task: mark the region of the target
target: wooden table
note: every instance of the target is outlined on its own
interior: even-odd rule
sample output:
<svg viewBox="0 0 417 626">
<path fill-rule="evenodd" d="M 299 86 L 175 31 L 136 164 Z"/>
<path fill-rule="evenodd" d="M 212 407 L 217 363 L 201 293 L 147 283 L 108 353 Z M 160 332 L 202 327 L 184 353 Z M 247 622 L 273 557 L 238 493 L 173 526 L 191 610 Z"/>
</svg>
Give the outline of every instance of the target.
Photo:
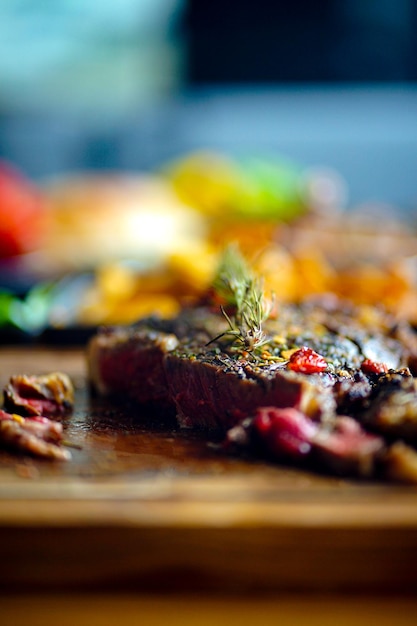
<svg viewBox="0 0 417 626">
<path fill-rule="evenodd" d="M 93 624 L 122 623 L 142 614 L 144 624 L 213 623 L 267 624 L 285 617 L 287 624 L 357 623 L 415 623 L 417 579 L 417 495 L 416 488 L 341 480 L 249 460 L 226 457 L 201 434 L 180 431 L 168 424 L 155 423 L 135 409 L 110 405 L 88 394 L 82 349 L 22 348 L 0 349 L 0 382 L 3 386 L 12 373 L 42 373 L 58 370 L 67 372 L 77 386 L 76 411 L 65 420 L 66 436 L 74 445 L 72 462 L 52 463 L 0 453 L 0 615 L 0 623 L 21 624 L 30 617 L 31 623 L 86 623 L 94 615 Z"/>
</svg>

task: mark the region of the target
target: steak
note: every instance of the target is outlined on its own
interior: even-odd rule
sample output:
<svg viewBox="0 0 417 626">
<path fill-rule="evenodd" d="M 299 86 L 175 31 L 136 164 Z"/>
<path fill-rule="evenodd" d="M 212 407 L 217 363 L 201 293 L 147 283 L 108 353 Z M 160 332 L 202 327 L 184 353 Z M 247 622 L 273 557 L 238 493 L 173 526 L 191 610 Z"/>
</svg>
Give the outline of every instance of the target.
<svg viewBox="0 0 417 626">
<path fill-rule="evenodd" d="M 70 452 L 62 447 L 63 439 L 63 428 L 62 424 L 42 416 L 23 417 L 0 410 L 0 445 L 15 450 L 48 459 L 63 461 L 71 458 Z"/>
<path fill-rule="evenodd" d="M 305 443 L 313 453 L 308 458 L 348 474 L 373 475 L 386 453 L 391 440 L 400 438 L 412 443 L 416 439 L 417 399 L 411 367 L 417 362 L 414 331 L 403 323 L 399 324 L 384 311 L 356 308 L 328 296 L 297 304 L 280 305 L 277 314 L 264 322 L 264 339 L 262 349 L 256 353 L 237 344 L 229 326 L 227 316 L 209 306 L 198 306 L 186 309 L 175 319 L 147 318 L 132 326 L 103 328 L 90 340 L 87 351 L 88 372 L 92 387 L 99 394 L 124 398 L 176 418 L 180 427 L 205 429 L 224 433 L 226 446 L 247 447 L 260 442 L 257 415 L 260 409 L 268 407 L 278 411 L 290 409 L 296 412 L 279 420 L 281 431 L 291 436 L 301 425 L 299 415 L 313 427 L 303 425 L 310 434 Z M 389 423 L 390 406 L 397 406 L 398 422 L 394 428 Z M 270 443 L 265 447 L 276 456 L 292 457 Z M 298 459 L 306 455 L 296 453 Z"/>
<path fill-rule="evenodd" d="M 19 414 L 25 416 L 31 416 L 35 415 L 42 416 L 54 417 L 63 415 L 71 410 L 74 404 L 74 390 L 72 382 L 66 374 L 61 372 L 54 372 L 49 374 L 38 376 L 18 375 L 12 376 L 3 393 L 4 399 L 4 407 L 7 411 Z"/>
</svg>

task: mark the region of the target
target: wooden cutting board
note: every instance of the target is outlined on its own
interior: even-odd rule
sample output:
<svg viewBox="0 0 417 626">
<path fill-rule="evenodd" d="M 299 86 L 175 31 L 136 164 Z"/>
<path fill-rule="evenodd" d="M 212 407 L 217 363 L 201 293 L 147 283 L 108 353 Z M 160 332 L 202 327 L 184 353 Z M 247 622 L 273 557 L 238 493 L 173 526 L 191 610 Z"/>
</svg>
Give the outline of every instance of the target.
<svg viewBox="0 0 417 626">
<path fill-rule="evenodd" d="M 86 380 L 84 356 L 80 349 L 21 348 L 0 349 L 0 383 L 3 387 L 11 374 L 65 371 L 73 378 L 77 391 L 75 412 L 65 420 L 66 438 L 74 445 L 72 461 L 65 463 L 47 462 L 0 452 L 0 564 L 0 588 L 4 590 L 123 589 L 150 591 L 180 590 L 261 591 L 325 591 L 414 592 L 417 588 L 417 488 L 341 480 L 249 460 L 227 457 L 202 434 L 178 430 L 170 424 L 155 423 L 137 410 L 114 406 L 90 396 Z"/>
</svg>

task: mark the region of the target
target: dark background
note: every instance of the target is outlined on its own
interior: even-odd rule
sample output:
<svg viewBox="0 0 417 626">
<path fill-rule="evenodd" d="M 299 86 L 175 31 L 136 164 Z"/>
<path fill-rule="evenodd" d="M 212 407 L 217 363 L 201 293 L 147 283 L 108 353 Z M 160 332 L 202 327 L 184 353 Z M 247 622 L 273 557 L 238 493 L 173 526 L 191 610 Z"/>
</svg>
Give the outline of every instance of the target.
<svg viewBox="0 0 417 626">
<path fill-rule="evenodd" d="M 318 82 L 334 83 L 347 82 L 415 81 L 417 77 L 417 3 L 407 0 L 328 0 L 277 2 L 265 0 L 189 0 L 185 17 L 185 30 L 189 44 L 188 67 L 188 78 L 191 84 L 264 82 L 271 83 Z"/>
</svg>

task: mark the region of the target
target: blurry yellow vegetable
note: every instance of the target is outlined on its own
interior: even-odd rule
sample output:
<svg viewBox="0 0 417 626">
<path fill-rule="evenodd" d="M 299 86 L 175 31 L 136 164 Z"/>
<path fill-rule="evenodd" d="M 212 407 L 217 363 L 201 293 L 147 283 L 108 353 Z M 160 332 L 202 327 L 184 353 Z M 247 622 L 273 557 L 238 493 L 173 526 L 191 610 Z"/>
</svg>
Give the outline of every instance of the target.
<svg viewBox="0 0 417 626">
<path fill-rule="evenodd" d="M 196 293 L 200 293 L 209 287 L 211 283 L 218 264 L 219 252 L 215 247 L 208 243 L 205 245 L 192 245 L 171 255 L 168 260 L 168 268 L 180 284 L 184 292 L 192 294 Z"/>
<path fill-rule="evenodd" d="M 231 217 L 242 219 L 268 219 L 289 221 L 306 211 L 303 195 L 302 174 L 292 163 L 281 159 L 251 158 L 232 159 L 218 153 L 200 152 L 178 161 L 168 169 L 167 175 L 180 199 L 187 204 L 199 210 L 212 218 L 227 219 Z"/>
<path fill-rule="evenodd" d="M 97 289 L 101 293 L 103 298 L 111 300 L 116 300 L 127 299 L 133 297 L 137 291 L 138 285 L 138 279 L 136 273 L 130 268 L 120 263 L 113 263 L 100 266 L 96 273 Z"/>
<path fill-rule="evenodd" d="M 211 283 L 217 263 L 217 251 L 209 245 L 199 246 L 195 245 L 173 253 L 164 266 L 147 272 L 140 272 L 135 267 L 121 263 L 105 264 L 98 269 L 93 287 L 89 289 L 80 308 L 79 319 L 84 324 L 115 323 L 132 323 L 140 317 L 157 314 L 167 318 L 177 314 L 184 299 L 197 296 L 206 290 Z"/>
<path fill-rule="evenodd" d="M 189 156 L 176 162 L 168 171 L 169 178 L 180 199 L 186 204 L 196 208 L 210 216 L 221 216 L 233 209 L 238 181 L 238 173 L 232 161 L 226 157 L 215 153 L 201 152 Z"/>
<path fill-rule="evenodd" d="M 163 317 L 172 317 L 178 313 L 180 306 L 178 299 L 168 294 L 160 293 L 141 293 L 139 290 L 132 298 L 106 298 L 104 294 L 96 287 L 90 290 L 80 307 L 79 318 L 79 322 L 86 325 L 109 324 L 127 324 L 132 323 L 142 317 L 157 314 Z"/>
</svg>

